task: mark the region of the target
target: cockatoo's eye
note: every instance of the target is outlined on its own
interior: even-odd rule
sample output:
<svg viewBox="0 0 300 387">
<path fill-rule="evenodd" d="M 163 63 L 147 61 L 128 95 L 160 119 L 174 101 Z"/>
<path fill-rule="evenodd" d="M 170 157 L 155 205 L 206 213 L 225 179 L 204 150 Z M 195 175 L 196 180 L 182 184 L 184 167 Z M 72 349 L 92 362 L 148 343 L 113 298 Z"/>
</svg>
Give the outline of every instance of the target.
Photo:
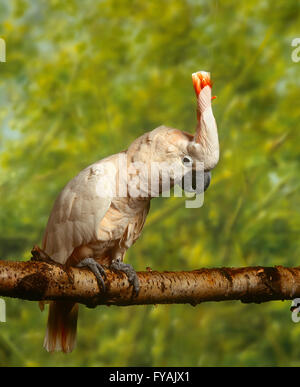
<svg viewBox="0 0 300 387">
<path fill-rule="evenodd" d="M 193 163 L 193 161 L 191 157 L 187 155 L 185 155 L 182 160 L 182 164 L 183 162 L 184 166 L 188 167 L 191 167 Z"/>
</svg>

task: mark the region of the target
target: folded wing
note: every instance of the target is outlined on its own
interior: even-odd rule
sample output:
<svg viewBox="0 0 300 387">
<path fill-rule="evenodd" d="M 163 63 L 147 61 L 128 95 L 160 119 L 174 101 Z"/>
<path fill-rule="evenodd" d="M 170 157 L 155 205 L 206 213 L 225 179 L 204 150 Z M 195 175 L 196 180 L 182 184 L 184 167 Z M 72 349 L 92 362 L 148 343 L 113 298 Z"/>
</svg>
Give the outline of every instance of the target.
<svg viewBox="0 0 300 387">
<path fill-rule="evenodd" d="M 66 185 L 56 200 L 49 219 L 44 236 L 43 243 L 43 250 L 55 261 L 64 264 L 72 253 L 75 248 L 81 245 L 89 243 L 98 239 L 98 231 L 100 222 L 105 215 L 111 204 L 112 198 L 111 192 L 112 184 L 114 180 L 113 171 L 109 170 L 102 162 L 98 162 L 85 169 Z"/>
</svg>

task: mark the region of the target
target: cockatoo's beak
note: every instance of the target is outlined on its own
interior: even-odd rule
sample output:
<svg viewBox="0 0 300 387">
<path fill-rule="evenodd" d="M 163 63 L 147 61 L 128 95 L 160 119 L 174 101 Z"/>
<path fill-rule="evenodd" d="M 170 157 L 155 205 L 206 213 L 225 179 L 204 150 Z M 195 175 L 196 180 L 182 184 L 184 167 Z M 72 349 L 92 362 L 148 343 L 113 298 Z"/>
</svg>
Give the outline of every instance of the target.
<svg viewBox="0 0 300 387">
<path fill-rule="evenodd" d="M 206 191 L 210 184 L 211 180 L 211 172 L 208 172 L 191 170 L 184 176 L 183 177 L 181 183 L 181 188 L 186 192 L 200 194 Z"/>
</svg>

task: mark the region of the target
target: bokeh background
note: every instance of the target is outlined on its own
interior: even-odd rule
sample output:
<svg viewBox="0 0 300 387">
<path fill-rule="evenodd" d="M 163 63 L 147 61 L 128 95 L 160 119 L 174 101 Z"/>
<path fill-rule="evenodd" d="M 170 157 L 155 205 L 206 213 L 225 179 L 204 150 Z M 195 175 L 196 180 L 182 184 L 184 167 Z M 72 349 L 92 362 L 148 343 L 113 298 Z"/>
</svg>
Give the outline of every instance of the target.
<svg viewBox="0 0 300 387">
<path fill-rule="evenodd" d="M 31 247 L 40 243 L 53 201 L 66 182 L 86 166 L 106 156 L 123 150 L 138 136 L 162 124 L 193 132 L 195 127 L 195 98 L 190 74 L 197 70 L 211 71 L 217 98 L 213 103 L 220 136 L 221 157 L 201 209 L 185 209 L 184 198 L 154 199 L 142 236 L 127 254 L 127 260 L 139 271 L 149 266 L 157 270 L 188 270 L 205 267 L 261 265 L 298 265 L 300 256 L 299 179 L 300 158 L 299 109 L 300 64 L 291 60 L 291 41 L 300 35 L 300 4 L 298 0 L 282 1 L 250 0 L 246 2 L 211 0 L 84 0 L 36 0 L 0 0 L 0 35 L 7 43 L 7 63 L 0 63 L 0 257 L 4 260 L 29 260 Z M 300 325 L 291 322 L 290 301 L 245 305 L 239 302 L 207 303 L 195 307 L 184 305 L 124 307 L 99 307 L 93 310 L 80 306 L 78 348 L 70 355 L 45 353 L 42 346 L 47 314 L 40 312 L 35 302 L 7 299 L 7 323 L 0 323 L 0 366 L 213 366 L 217 365 L 280 366 L 300 365 Z"/>
</svg>

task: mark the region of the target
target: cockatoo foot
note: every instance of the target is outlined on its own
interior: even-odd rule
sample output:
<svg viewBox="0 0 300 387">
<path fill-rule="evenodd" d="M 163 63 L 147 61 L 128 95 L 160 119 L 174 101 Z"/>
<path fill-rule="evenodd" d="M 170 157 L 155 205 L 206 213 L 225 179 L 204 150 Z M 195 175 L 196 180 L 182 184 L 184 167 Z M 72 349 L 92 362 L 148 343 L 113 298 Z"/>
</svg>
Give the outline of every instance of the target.
<svg viewBox="0 0 300 387">
<path fill-rule="evenodd" d="M 106 279 L 106 273 L 102 265 L 100 265 L 97 261 L 92 258 L 86 258 L 82 260 L 76 267 L 80 268 L 85 267 L 89 268 L 94 274 L 96 277 L 99 285 L 102 289 L 104 292 L 106 289 L 106 285 L 105 287 L 104 279 Z"/>
<path fill-rule="evenodd" d="M 111 269 L 124 272 L 128 278 L 129 283 L 133 286 L 133 294 L 137 296 L 139 292 L 140 288 L 139 279 L 136 272 L 132 266 L 132 265 L 124 263 L 120 258 L 118 258 L 113 260 L 110 266 L 110 270 Z"/>
</svg>

